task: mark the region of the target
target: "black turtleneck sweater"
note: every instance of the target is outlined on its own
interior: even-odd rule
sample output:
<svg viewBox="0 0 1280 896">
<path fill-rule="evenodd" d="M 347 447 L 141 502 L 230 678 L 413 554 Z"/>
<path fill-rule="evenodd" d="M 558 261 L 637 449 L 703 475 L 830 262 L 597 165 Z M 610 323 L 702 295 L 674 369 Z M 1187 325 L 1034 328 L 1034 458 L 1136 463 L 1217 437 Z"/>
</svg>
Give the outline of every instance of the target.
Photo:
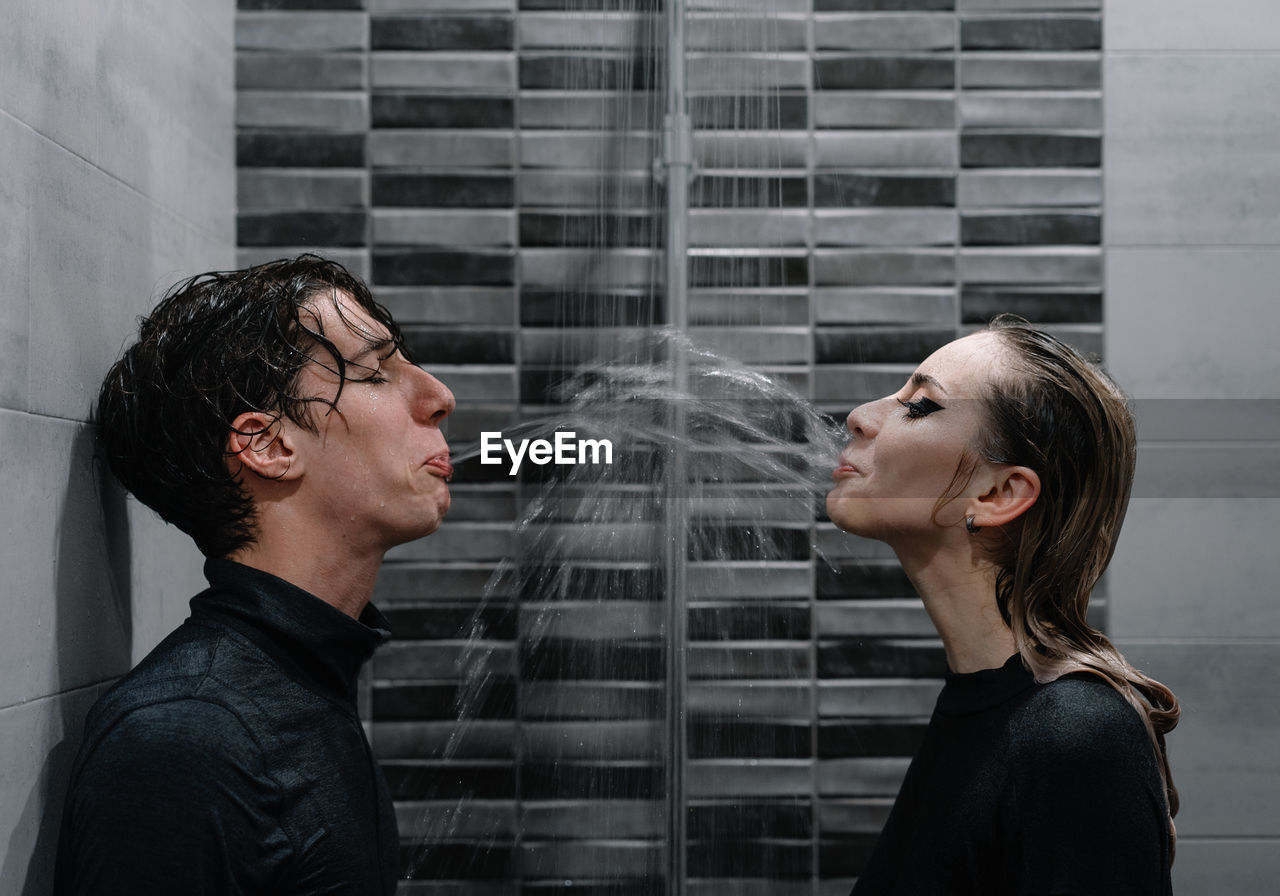
<svg viewBox="0 0 1280 896">
<path fill-rule="evenodd" d="M 870 861 L 853 890 L 854 896 L 1163 896 L 1171 894 L 1169 829 L 1163 785 L 1152 742 L 1136 711 L 1109 685 L 1093 675 L 1073 675 L 1039 686 L 1016 654 L 1002 668 L 947 676 L 919 752 L 911 764 Z"/>
<path fill-rule="evenodd" d="M 370 604 L 357 621 L 308 593 L 274 576 L 225 560 L 209 560 L 204 569 L 212 587 L 191 600 L 192 616 L 92 707 L 72 776 L 58 853 L 56 894 L 211 895 L 243 894 L 325 894 L 339 896 L 395 893 L 398 849 L 396 822 L 388 789 L 370 751 L 356 708 L 356 681 L 361 666 L 389 635 L 384 617 Z"/>
</svg>

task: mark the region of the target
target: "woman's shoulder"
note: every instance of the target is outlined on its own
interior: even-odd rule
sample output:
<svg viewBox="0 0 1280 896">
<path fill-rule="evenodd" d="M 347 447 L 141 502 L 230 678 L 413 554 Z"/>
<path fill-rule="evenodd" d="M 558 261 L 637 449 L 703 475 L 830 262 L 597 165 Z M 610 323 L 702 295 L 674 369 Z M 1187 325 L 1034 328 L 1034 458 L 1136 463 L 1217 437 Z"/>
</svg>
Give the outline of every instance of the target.
<svg viewBox="0 0 1280 896">
<path fill-rule="evenodd" d="M 1035 758 L 1037 764 L 1048 761 L 1090 765 L 1100 761 L 1110 765 L 1130 759 L 1144 764 L 1153 759 L 1151 740 L 1137 711 L 1118 690 L 1099 676 L 1087 673 L 1077 673 L 1037 686 L 1010 719 L 1010 734 L 1015 754 Z"/>
</svg>

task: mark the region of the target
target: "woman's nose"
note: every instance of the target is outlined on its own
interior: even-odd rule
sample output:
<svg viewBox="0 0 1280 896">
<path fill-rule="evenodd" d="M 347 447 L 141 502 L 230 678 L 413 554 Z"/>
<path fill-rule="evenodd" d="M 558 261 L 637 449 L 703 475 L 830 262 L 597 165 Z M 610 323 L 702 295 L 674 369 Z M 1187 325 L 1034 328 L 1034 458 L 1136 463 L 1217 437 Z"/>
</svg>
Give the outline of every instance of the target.
<svg viewBox="0 0 1280 896">
<path fill-rule="evenodd" d="M 865 403 L 854 408 L 849 414 L 846 421 L 846 425 L 851 434 L 860 438 L 872 438 L 878 431 L 881 415 L 880 408 L 884 400 L 880 400 Z"/>
<path fill-rule="evenodd" d="M 423 415 L 433 421 L 438 422 L 453 412 L 456 405 L 455 397 L 450 389 L 442 382 L 424 370 L 418 367 L 420 375 L 420 385 L 419 406 Z"/>
</svg>

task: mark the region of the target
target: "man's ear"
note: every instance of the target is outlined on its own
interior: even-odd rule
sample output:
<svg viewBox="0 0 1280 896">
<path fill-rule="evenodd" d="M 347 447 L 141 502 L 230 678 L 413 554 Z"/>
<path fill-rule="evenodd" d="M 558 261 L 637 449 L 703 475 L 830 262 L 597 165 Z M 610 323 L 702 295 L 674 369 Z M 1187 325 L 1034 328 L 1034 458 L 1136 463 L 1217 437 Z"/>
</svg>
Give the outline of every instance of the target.
<svg viewBox="0 0 1280 896">
<path fill-rule="evenodd" d="M 247 470 L 264 479 L 280 481 L 298 478 L 302 472 L 302 461 L 295 451 L 292 430 L 278 416 L 258 411 L 248 411 L 233 419 L 227 442 L 228 462 L 233 469 Z"/>
<path fill-rule="evenodd" d="M 1041 490 L 1041 484 L 1038 474 L 1029 468 L 1021 466 L 996 467 L 993 477 L 994 483 L 985 494 L 971 499 L 968 504 L 967 514 L 972 515 L 976 527 L 1003 526 L 1016 520 L 1032 506 L 1038 498 Z"/>
</svg>

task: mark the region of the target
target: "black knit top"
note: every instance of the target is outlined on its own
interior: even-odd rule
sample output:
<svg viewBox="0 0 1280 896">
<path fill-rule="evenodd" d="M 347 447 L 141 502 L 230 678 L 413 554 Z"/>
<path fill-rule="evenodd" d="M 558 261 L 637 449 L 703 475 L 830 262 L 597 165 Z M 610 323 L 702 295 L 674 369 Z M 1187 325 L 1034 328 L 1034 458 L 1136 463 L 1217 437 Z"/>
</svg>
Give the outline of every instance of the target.
<svg viewBox="0 0 1280 896">
<path fill-rule="evenodd" d="M 1171 894 L 1169 829 L 1163 783 L 1153 745 L 1138 714 L 1110 685 L 1093 675 L 1073 675 L 1039 686 L 1016 654 L 999 669 L 947 676 L 919 752 L 911 764 L 896 801 L 867 866 L 853 890 L 855 896 L 1163 896 Z"/>
</svg>

